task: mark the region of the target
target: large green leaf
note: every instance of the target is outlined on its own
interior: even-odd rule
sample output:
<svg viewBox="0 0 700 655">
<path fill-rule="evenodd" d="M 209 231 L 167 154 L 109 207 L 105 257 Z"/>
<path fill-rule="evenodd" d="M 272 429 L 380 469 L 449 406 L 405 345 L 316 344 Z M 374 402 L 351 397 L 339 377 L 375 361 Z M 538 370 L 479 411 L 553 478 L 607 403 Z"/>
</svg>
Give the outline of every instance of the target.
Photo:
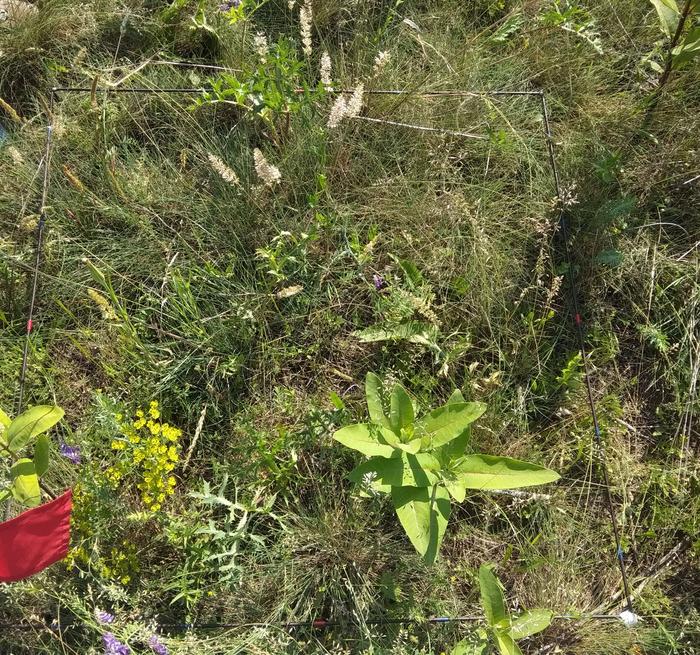
<svg viewBox="0 0 700 655">
<path fill-rule="evenodd" d="M 384 393 L 383 384 L 380 378 L 372 372 L 368 372 L 366 376 L 365 385 L 366 400 L 371 421 L 388 428 L 390 427 L 390 423 L 384 411 Z"/>
<path fill-rule="evenodd" d="M 471 438 L 471 429 L 468 425 L 458 437 L 440 447 L 436 455 L 448 462 L 457 457 L 464 455 Z M 465 404 L 465 400 L 460 390 L 456 389 L 452 394 L 448 400 L 447 404 Z"/>
<path fill-rule="evenodd" d="M 373 424 L 354 424 L 338 430 L 334 433 L 333 438 L 349 448 L 356 450 L 368 456 L 378 456 L 387 458 L 398 455 L 400 451 L 396 450 L 387 439 L 392 440 L 396 440 L 396 436 L 392 434 L 390 430 L 378 426 Z"/>
<path fill-rule="evenodd" d="M 512 638 L 508 634 L 498 631 L 494 631 L 494 635 L 501 655 L 523 655 L 521 650 Z"/>
<path fill-rule="evenodd" d="M 508 633 L 512 639 L 517 640 L 540 632 L 546 629 L 551 623 L 553 615 L 552 611 L 545 609 L 533 609 L 522 613 L 516 618 L 512 620 Z"/>
<path fill-rule="evenodd" d="M 449 481 L 445 480 L 444 483 L 445 487 L 449 493 L 456 502 L 460 503 L 464 502 L 466 495 L 466 490 L 464 486 L 458 482 L 453 480 Z"/>
<path fill-rule="evenodd" d="M 12 467 L 10 471 L 13 482 L 12 493 L 17 501 L 31 507 L 39 505 L 41 499 L 41 495 L 38 478 L 33 462 L 26 458 L 18 460 Z"/>
<path fill-rule="evenodd" d="M 676 30 L 680 17 L 680 13 L 677 4 L 674 0 L 650 0 L 657 12 L 659 19 L 662 31 L 670 38 Z"/>
<path fill-rule="evenodd" d="M 50 442 L 46 435 L 42 434 L 37 437 L 34 453 L 34 458 L 33 462 L 38 476 L 42 476 L 48 470 Z"/>
<path fill-rule="evenodd" d="M 488 623 L 492 628 L 508 621 L 508 614 L 506 610 L 504 597 L 500 583 L 489 567 L 483 564 L 479 569 L 479 581 L 481 600 L 482 606 Z"/>
<path fill-rule="evenodd" d="M 420 451 L 422 442 L 421 438 L 417 438 L 405 443 L 398 442 L 396 445 L 397 448 L 407 453 L 412 454 L 416 454 Z"/>
<path fill-rule="evenodd" d="M 10 424 L 11 424 L 11 420 L 7 414 L 0 408 L 0 449 L 7 449 L 7 444 L 6 431 Z"/>
<path fill-rule="evenodd" d="M 396 384 L 391 392 L 390 421 L 392 429 L 398 433 L 402 429 L 413 425 L 415 416 L 411 400 L 404 388 L 400 385 Z"/>
<path fill-rule="evenodd" d="M 486 639 L 480 640 L 469 640 L 465 639 L 456 644 L 454 648 L 450 651 L 450 655 L 486 655 L 490 652 L 489 643 Z"/>
<path fill-rule="evenodd" d="M 553 482 L 560 478 L 559 474 L 552 470 L 535 464 L 505 457 L 478 454 L 466 456 L 457 466 L 455 472 L 458 480 L 465 488 L 472 489 L 502 490 L 543 484 Z"/>
<path fill-rule="evenodd" d="M 432 564 L 436 560 L 449 518 L 450 512 L 450 500 L 446 490 L 441 487 L 426 488 L 406 487 L 392 487 L 392 499 L 399 519 L 411 542 L 427 563 Z"/>
<path fill-rule="evenodd" d="M 64 415 L 64 411 L 58 407 L 41 405 L 31 408 L 23 413 L 14 420 L 7 429 L 6 436 L 9 450 L 16 453 L 26 445 L 35 437 L 40 434 L 45 432 L 59 422 Z"/>
<path fill-rule="evenodd" d="M 672 55 L 673 55 L 673 64 L 676 68 L 692 60 L 700 55 L 700 27 L 696 27 L 686 35 L 681 45 L 674 48 Z"/>
<path fill-rule="evenodd" d="M 416 435 L 428 437 L 433 448 L 441 446 L 461 436 L 470 424 L 479 418 L 486 411 L 486 404 L 475 402 L 470 403 L 449 403 L 431 412 L 416 422 Z"/>
<path fill-rule="evenodd" d="M 414 455 L 402 452 L 400 457 L 388 459 L 381 457 L 374 457 L 356 467 L 348 476 L 350 480 L 359 483 L 366 475 L 383 485 L 421 487 L 428 487 L 439 481 L 436 472 L 439 468 L 439 462 L 429 454 L 421 453 Z"/>
</svg>

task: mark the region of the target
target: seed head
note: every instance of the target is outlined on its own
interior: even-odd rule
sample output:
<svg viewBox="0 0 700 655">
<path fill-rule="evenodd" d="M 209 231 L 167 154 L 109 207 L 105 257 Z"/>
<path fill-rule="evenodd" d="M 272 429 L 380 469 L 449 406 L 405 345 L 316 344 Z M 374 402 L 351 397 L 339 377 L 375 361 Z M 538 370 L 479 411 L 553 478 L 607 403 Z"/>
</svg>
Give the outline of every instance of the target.
<svg viewBox="0 0 700 655">
<path fill-rule="evenodd" d="M 266 186 L 271 187 L 280 182 L 281 178 L 281 174 L 278 168 L 268 162 L 259 148 L 255 148 L 253 153 L 254 159 L 255 169 L 258 176 Z"/>
</svg>

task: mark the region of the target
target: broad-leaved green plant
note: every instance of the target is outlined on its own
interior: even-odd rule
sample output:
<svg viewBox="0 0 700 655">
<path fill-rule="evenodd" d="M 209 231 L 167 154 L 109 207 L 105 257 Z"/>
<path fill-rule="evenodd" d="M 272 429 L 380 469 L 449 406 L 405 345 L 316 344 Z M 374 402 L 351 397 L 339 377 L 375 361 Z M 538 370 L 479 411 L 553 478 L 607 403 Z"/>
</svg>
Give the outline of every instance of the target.
<svg viewBox="0 0 700 655">
<path fill-rule="evenodd" d="M 13 420 L 0 409 L 0 457 L 8 459 L 10 478 L 10 486 L 0 489 L 0 502 L 12 497 L 19 502 L 30 507 L 39 505 L 41 501 L 41 492 L 39 482 L 40 477 L 48 470 L 50 445 L 49 439 L 45 433 L 62 419 L 64 411 L 56 406 L 34 406 Z M 33 446 L 33 454 L 31 458 L 22 456 L 23 451 Z"/>
<path fill-rule="evenodd" d="M 470 445 L 470 425 L 484 413 L 486 406 L 478 402 L 466 402 L 459 390 L 454 392 L 446 405 L 417 418 L 412 400 L 401 385 L 395 384 L 389 394 L 377 374 L 368 373 L 366 379 L 366 396 L 370 421 L 347 426 L 333 433 L 335 440 L 370 457 L 351 472 L 350 479 L 356 482 L 369 482 L 374 490 L 390 494 L 399 520 L 415 548 L 428 563 L 433 563 L 437 557 L 451 511 L 451 498 L 458 502 L 464 502 L 467 489 L 482 490 L 499 490 L 543 484 L 557 480 L 559 476 L 556 472 L 538 465 L 505 457 L 467 452 Z"/>
<path fill-rule="evenodd" d="M 463 640 L 452 650 L 451 655 L 485 655 L 490 652 L 490 643 L 495 643 L 501 655 L 523 655 L 516 642 L 520 639 L 536 634 L 546 629 L 552 621 L 553 613 L 546 609 L 534 609 L 512 616 L 507 610 L 503 592 L 503 587 L 489 566 L 483 565 L 479 568 L 479 581 L 481 601 L 487 623 L 486 628 L 477 630 L 476 640 L 470 639 Z"/>
<path fill-rule="evenodd" d="M 700 15 L 700 0 L 686 0 L 681 8 L 675 0 L 650 0 L 657 12 L 661 29 L 669 40 L 670 56 L 667 69 L 662 79 L 664 83 L 671 68 L 676 68 L 691 61 L 700 55 L 700 25 L 693 25 L 693 19 Z M 685 30 L 686 25 L 690 28 Z"/>
</svg>

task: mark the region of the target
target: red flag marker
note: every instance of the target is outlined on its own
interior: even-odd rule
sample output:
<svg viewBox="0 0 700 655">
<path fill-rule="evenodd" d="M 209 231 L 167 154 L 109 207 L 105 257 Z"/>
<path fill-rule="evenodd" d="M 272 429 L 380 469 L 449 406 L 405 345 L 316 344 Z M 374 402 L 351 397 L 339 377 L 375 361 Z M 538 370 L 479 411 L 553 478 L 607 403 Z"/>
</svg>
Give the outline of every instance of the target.
<svg viewBox="0 0 700 655">
<path fill-rule="evenodd" d="M 0 524 L 0 582 L 14 582 L 30 577 L 67 556 L 70 538 L 70 519 L 72 507 L 72 492 L 69 490 L 55 500 L 27 511 L 8 521 Z"/>
</svg>

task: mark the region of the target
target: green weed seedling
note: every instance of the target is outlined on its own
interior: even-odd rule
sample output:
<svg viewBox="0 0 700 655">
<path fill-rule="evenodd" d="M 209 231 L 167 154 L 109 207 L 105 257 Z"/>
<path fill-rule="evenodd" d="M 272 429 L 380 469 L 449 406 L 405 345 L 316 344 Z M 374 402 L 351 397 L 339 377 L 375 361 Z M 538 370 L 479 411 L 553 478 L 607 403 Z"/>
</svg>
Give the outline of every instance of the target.
<svg viewBox="0 0 700 655">
<path fill-rule="evenodd" d="M 12 497 L 21 504 L 31 507 L 39 505 L 41 501 L 40 478 L 48 469 L 50 444 L 46 432 L 62 419 L 64 412 L 60 407 L 40 405 L 27 410 L 12 421 L 0 408 L 0 454 L 10 459 L 10 487 L 0 488 L 0 502 Z M 22 450 L 34 444 L 33 458 L 21 457 Z"/>
<path fill-rule="evenodd" d="M 553 615 L 552 611 L 545 609 L 533 609 L 517 615 L 509 614 L 506 607 L 502 585 L 487 565 L 482 565 L 479 570 L 479 579 L 481 602 L 487 622 L 487 627 L 479 629 L 476 634 L 477 640 L 467 639 L 457 644 L 450 655 L 486 655 L 491 652 L 490 644 L 495 642 L 501 655 L 523 655 L 516 642 L 520 639 L 536 634 L 544 630 L 550 625 Z"/>
<path fill-rule="evenodd" d="M 459 503 L 464 501 L 467 489 L 498 490 L 537 485 L 556 481 L 560 477 L 555 471 L 530 463 L 500 456 L 466 453 L 470 440 L 470 425 L 486 411 L 486 405 L 478 402 L 466 402 L 459 390 L 454 392 L 446 405 L 432 411 L 420 418 L 416 418 L 412 400 L 401 385 L 395 384 L 389 395 L 378 375 L 368 373 L 366 379 L 366 398 L 371 422 L 350 425 L 335 432 L 333 439 L 369 457 L 349 474 L 350 479 L 356 483 L 368 482 L 375 491 L 390 494 L 398 517 L 411 542 L 428 564 L 436 560 L 449 518 L 451 509 L 450 497 Z"/>
</svg>

